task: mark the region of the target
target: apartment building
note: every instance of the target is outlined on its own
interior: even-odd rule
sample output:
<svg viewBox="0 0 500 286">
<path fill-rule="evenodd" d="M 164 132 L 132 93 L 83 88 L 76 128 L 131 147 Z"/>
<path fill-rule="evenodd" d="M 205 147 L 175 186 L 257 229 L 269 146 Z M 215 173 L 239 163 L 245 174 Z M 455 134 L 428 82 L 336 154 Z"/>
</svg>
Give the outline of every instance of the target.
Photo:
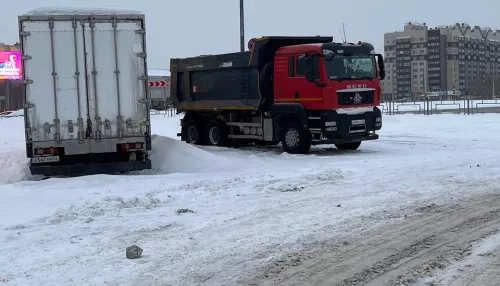
<svg viewBox="0 0 500 286">
<path fill-rule="evenodd" d="M 384 98 L 408 98 L 417 99 L 425 93 L 430 92 L 445 94 L 464 94 L 487 98 L 500 93 L 500 80 L 499 76 L 500 58 L 500 30 L 494 30 L 487 28 L 473 27 L 464 23 L 431 28 L 425 24 L 413 23 L 406 23 L 403 30 L 384 34 L 384 49 L 387 74 L 386 80 L 382 81 L 382 91 Z"/>
</svg>

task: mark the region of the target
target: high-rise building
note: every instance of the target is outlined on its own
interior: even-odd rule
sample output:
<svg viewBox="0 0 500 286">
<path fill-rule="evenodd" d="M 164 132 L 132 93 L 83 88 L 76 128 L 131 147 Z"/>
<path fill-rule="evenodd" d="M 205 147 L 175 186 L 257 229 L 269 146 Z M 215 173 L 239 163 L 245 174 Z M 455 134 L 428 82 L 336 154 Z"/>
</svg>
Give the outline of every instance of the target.
<svg viewBox="0 0 500 286">
<path fill-rule="evenodd" d="M 417 99 L 426 92 L 439 92 L 443 94 L 464 94 L 478 97 L 489 98 L 500 93 L 500 80 L 499 76 L 500 58 L 500 31 L 487 28 L 473 27 L 464 23 L 460 24 L 430 28 L 426 24 L 406 23 L 403 30 L 384 34 L 384 43 L 386 70 L 386 80 L 382 81 L 382 91 L 384 98 L 408 98 Z"/>
</svg>

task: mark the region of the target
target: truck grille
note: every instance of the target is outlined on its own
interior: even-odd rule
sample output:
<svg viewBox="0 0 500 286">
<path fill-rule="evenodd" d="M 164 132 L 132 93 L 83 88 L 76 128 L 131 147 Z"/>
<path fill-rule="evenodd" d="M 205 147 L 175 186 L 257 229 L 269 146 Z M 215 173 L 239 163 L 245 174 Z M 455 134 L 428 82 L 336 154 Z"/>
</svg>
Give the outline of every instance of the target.
<svg viewBox="0 0 500 286">
<path fill-rule="evenodd" d="M 339 92 L 338 95 L 338 104 L 341 105 L 353 105 L 368 104 L 372 104 L 374 101 L 374 90 L 366 90 L 368 91 L 350 92 Z"/>
</svg>

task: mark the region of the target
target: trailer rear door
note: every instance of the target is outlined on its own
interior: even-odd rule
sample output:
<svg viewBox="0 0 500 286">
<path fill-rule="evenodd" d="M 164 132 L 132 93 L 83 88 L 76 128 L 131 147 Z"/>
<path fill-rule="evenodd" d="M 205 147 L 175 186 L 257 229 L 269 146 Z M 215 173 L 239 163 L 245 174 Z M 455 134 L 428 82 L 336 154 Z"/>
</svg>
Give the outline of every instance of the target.
<svg viewBox="0 0 500 286">
<path fill-rule="evenodd" d="M 23 47 L 27 110 L 26 117 L 27 133 L 32 142 L 51 144 L 55 142 L 64 142 L 66 154 L 77 154 L 93 152 L 109 152 L 116 151 L 116 144 L 102 143 L 106 139 L 122 140 L 128 137 L 143 137 L 148 130 L 149 112 L 144 100 L 148 98 L 148 88 L 146 82 L 146 68 L 144 46 L 143 20 L 118 20 L 110 15 L 109 19 L 101 19 L 97 21 L 85 19 L 59 20 L 55 17 L 47 20 L 25 20 L 21 22 L 22 47 Z"/>
</svg>

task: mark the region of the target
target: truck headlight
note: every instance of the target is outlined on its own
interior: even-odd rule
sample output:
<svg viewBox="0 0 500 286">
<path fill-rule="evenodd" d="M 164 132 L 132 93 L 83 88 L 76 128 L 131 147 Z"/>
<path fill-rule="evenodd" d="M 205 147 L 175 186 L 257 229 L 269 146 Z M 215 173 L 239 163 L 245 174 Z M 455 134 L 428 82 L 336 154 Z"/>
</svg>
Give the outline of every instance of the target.
<svg viewBox="0 0 500 286">
<path fill-rule="evenodd" d="M 324 129 L 326 130 L 324 131 L 337 131 L 337 127 L 328 127 Z"/>
<path fill-rule="evenodd" d="M 377 117 L 376 120 L 376 122 L 381 122 L 382 120 L 382 118 L 381 117 Z"/>
<path fill-rule="evenodd" d="M 336 121 L 327 121 L 329 122 L 325 122 L 325 127 L 334 126 L 336 126 Z"/>
</svg>

